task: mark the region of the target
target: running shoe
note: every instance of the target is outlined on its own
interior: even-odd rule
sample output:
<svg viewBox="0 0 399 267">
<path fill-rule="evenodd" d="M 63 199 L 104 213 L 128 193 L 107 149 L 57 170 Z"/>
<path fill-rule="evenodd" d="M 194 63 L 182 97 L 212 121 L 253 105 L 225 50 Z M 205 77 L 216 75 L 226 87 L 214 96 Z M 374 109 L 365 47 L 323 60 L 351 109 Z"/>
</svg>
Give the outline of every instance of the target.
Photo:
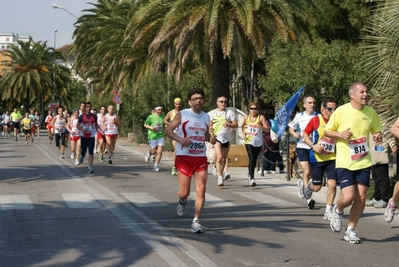
<svg viewBox="0 0 399 267">
<path fill-rule="evenodd" d="M 62 153 L 61 152 L 60 158 L 63 159 L 64 158 L 64 154 Z"/>
<path fill-rule="evenodd" d="M 92 168 L 89 166 L 87 169 L 87 173 L 93 173 L 94 172 Z"/>
<path fill-rule="evenodd" d="M 177 170 L 175 166 L 172 167 L 171 175 L 177 175 Z"/>
<path fill-rule="evenodd" d="M 80 165 L 80 163 L 78 159 L 75 160 L 75 165 Z"/>
<path fill-rule="evenodd" d="M 311 191 L 310 187 L 312 183 L 312 179 L 309 179 L 309 181 L 306 188 L 305 188 L 303 192 L 304 198 L 308 200 L 311 199 L 313 191 Z"/>
<path fill-rule="evenodd" d="M 104 162 L 104 158 L 102 154 L 101 156 L 100 154 L 99 161 Z"/>
<path fill-rule="evenodd" d="M 72 152 L 70 157 L 73 161 L 75 158 L 75 152 Z"/>
<path fill-rule="evenodd" d="M 358 244 L 362 243 L 360 238 L 358 237 L 356 232 L 355 229 L 352 228 L 351 230 L 346 230 L 344 236 L 344 240 L 352 244 Z"/>
<path fill-rule="evenodd" d="M 217 184 L 220 188 L 220 186 L 224 186 L 223 179 L 223 177 L 221 176 L 219 176 L 217 182 Z"/>
<path fill-rule="evenodd" d="M 32 137 L 31 142 L 34 143 L 34 139 Z"/>
<path fill-rule="evenodd" d="M 378 201 L 374 199 L 376 198 L 374 198 L 370 200 L 365 202 L 365 205 L 368 206 L 374 206 L 374 204 Z"/>
<path fill-rule="evenodd" d="M 153 155 L 152 154 L 151 161 L 154 162 L 155 162 L 155 157 L 157 156 Z"/>
<path fill-rule="evenodd" d="M 308 199 L 307 202 L 308 209 L 314 209 L 316 203 L 315 200 L 311 199 Z"/>
<path fill-rule="evenodd" d="M 145 157 L 145 162 L 148 163 L 150 158 L 150 155 L 148 151 Z M 104 153 L 105 153 L 105 152 L 104 151 Z"/>
<path fill-rule="evenodd" d="M 325 210 L 323 217 L 325 220 L 329 220 L 330 221 L 331 220 L 332 212 L 331 210 Z"/>
<path fill-rule="evenodd" d="M 226 180 L 230 179 L 230 174 L 226 172 L 224 173 L 223 174 L 223 179 Z"/>
<path fill-rule="evenodd" d="M 386 208 L 388 203 L 381 199 L 381 200 L 375 202 L 374 207 L 375 208 Z"/>
<path fill-rule="evenodd" d="M 394 218 L 394 214 L 397 207 L 396 203 L 394 203 L 393 204 L 392 199 L 390 199 L 384 213 L 384 218 L 386 222 L 391 223 Z"/>
<path fill-rule="evenodd" d="M 28 144 L 27 140 L 25 143 L 26 144 Z"/>
<path fill-rule="evenodd" d="M 156 165 L 154 165 L 153 170 L 157 172 L 160 171 L 159 167 Z"/>
<path fill-rule="evenodd" d="M 191 232 L 196 234 L 198 233 L 202 233 L 205 231 L 201 228 L 203 227 L 200 225 L 198 220 L 195 221 L 194 220 L 191 226 Z"/>
<path fill-rule="evenodd" d="M 179 216 L 183 216 L 185 213 L 187 200 L 184 204 L 179 200 L 177 207 L 177 215 Z"/>
<path fill-rule="evenodd" d="M 84 157 L 81 155 L 80 154 L 79 160 L 79 164 L 82 164 L 84 160 Z"/>
<path fill-rule="evenodd" d="M 213 165 L 212 169 L 213 167 L 212 171 L 212 175 L 216 176 L 217 174 L 217 169 L 215 165 Z"/>
<path fill-rule="evenodd" d="M 300 198 L 304 199 L 304 192 L 303 185 L 303 181 L 302 179 L 298 179 L 297 181 L 298 189 L 298 194 Z"/>
<path fill-rule="evenodd" d="M 94 149 L 95 154 L 96 153 L 100 153 L 98 151 L 98 149 Z"/>
<path fill-rule="evenodd" d="M 109 156 L 108 163 L 110 164 L 114 163 L 111 161 L 113 160 L 111 156 L 110 158 Z"/>
<path fill-rule="evenodd" d="M 18 139 L 15 135 L 15 141 L 19 140 Z"/>
<path fill-rule="evenodd" d="M 334 206 L 331 216 L 330 225 L 330 226 L 333 232 L 340 232 L 341 228 L 342 228 L 343 212 L 342 213 L 338 213 L 337 210 L 337 205 Z"/>
<path fill-rule="evenodd" d="M 279 173 L 285 173 L 285 171 L 284 170 L 280 170 Z"/>
<path fill-rule="evenodd" d="M 250 185 L 251 187 L 255 187 L 256 185 L 255 179 L 251 179 L 250 181 Z"/>
</svg>

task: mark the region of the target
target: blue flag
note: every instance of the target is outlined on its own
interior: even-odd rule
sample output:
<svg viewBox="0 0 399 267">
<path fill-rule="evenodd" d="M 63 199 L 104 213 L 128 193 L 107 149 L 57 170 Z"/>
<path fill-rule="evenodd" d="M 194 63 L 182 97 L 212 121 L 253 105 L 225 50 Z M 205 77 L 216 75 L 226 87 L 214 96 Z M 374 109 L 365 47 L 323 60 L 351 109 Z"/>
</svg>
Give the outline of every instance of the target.
<svg viewBox="0 0 399 267">
<path fill-rule="evenodd" d="M 279 128 L 277 133 L 279 138 L 281 138 L 288 124 L 291 114 L 295 107 L 299 99 L 305 88 L 305 85 L 301 86 L 296 93 L 280 108 L 276 114 L 276 115 L 275 119 L 278 124 Z"/>
</svg>

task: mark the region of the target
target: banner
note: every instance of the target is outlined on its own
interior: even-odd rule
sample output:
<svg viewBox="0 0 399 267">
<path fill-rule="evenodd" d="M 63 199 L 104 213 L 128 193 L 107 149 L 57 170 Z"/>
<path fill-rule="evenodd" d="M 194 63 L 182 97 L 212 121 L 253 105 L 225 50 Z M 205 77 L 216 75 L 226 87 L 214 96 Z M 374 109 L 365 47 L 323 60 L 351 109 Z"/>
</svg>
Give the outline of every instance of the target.
<svg viewBox="0 0 399 267">
<path fill-rule="evenodd" d="M 295 107 L 299 99 L 305 88 L 305 84 L 303 86 L 299 88 L 295 94 L 280 108 L 276 114 L 276 115 L 275 119 L 278 124 L 279 128 L 277 133 L 279 138 L 281 138 L 288 124 L 291 114 Z"/>
</svg>

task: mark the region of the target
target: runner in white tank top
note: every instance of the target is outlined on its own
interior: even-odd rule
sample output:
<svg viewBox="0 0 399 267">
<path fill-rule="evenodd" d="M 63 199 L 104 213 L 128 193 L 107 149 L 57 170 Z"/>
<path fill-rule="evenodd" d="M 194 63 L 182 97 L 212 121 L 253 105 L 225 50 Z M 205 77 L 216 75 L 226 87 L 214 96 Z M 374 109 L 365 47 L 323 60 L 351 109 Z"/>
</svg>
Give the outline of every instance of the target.
<svg viewBox="0 0 399 267">
<path fill-rule="evenodd" d="M 104 155 L 106 147 L 105 133 L 104 132 L 103 126 L 105 118 L 106 108 L 105 106 L 101 106 L 99 114 L 97 114 L 97 123 L 99 128 L 98 129 L 95 142 L 95 147 L 94 149 L 96 154 L 97 152 L 100 154 L 99 159 L 102 163 L 104 160 Z"/>
<path fill-rule="evenodd" d="M 104 123 L 104 127 L 103 127 L 105 134 L 107 149 L 110 154 L 109 155 L 108 163 L 111 164 L 113 163 L 113 154 L 115 147 L 116 141 L 118 136 L 118 132 L 119 118 L 114 112 L 114 106 L 109 104 L 108 108 L 108 112 L 105 116 Z"/>
<path fill-rule="evenodd" d="M 79 159 L 81 148 L 81 140 L 80 131 L 77 126 L 78 126 L 78 117 L 79 111 L 78 109 L 74 109 L 69 121 L 67 125 L 66 126 L 70 134 L 71 148 L 71 156 L 70 156 L 72 160 L 75 160 L 75 165 L 79 165 L 80 164 L 78 159 Z"/>
<path fill-rule="evenodd" d="M 60 158 L 64 158 L 65 144 L 64 133 L 65 135 L 66 129 L 66 123 L 67 121 L 63 114 L 63 108 L 58 108 L 58 115 L 54 117 L 54 119 L 50 122 L 55 131 L 55 137 L 56 147 L 60 148 L 61 153 Z"/>
<path fill-rule="evenodd" d="M 199 220 L 205 201 L 205 195 L 208 163 L 207 162 L 205 141 L 209 141 L 213 144 L 217 143 L 215 135 L 211 137 L 209 131 L 209 123 L 210 119 L 209 115 L 202 111 L 204 103 L 204 93 L 201 89 L 195 88 L 188 91 L 188 97 L 191 108 L 180 111 L 169 124 L 166 130 L 166 134 L 172 139 L 178 142 L 176 149 L 176 166 L 178 170 L 179 192 L 178 191 L 179 201 L 177 211 L 178 216 L 184 216 L 187 199 L 190 193 L 191 178 L 194 174 L 196 187 L 195 213 L 191 231 L 194 233 L 203 233 Z M 173 130 L 177 127 L 179 127 L 177 135 Z"/>
</svg>

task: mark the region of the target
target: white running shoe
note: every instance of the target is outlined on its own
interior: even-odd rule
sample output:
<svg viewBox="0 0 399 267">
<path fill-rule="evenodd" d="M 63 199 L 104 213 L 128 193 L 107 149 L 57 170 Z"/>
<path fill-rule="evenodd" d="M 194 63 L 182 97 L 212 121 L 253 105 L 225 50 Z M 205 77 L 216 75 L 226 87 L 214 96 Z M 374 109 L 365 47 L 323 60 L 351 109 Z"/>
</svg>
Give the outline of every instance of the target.
<svg viewBox="0 0 399 267">
<path fill-rule="evenodd" d="M 110 164 L 114 163 L 113 162 L 113 158 L 111 157 L 109 157 L 108 162 Z"/>
<path fill-rule="evenodd" d="M 213 165 L 212 169 L 213 167 L 212 171 L 212 175 L 216 176 L 217 174 L 217 169 L 215 165 Z"/>
<path fill-rule="evenodd" d="M 181 203 L 179 199 L 179 201 L 177 207 L 177 215 L 181 217 L 182 216 L 185 214 L 187 199 L 185 204 L 183 204 Z"/>
<path fill-rule="evenodd" d="M 219 176 L 217 182 L 217 184 L 220 188 L 220 186 L 224 186 L 223 179 L 223 177 Z"/>
<path fill-rule="evenodd" d="M 350 229 L 352 230 L 346 230 L 344 236 L 344 240 L 352 244 L 360 244 L 362 243 L 360 238 L 358 237 L 356 232 L 355 229 Z"/>
<path fill-rule="evenodd" d="M 337 205 L 334 205 L 333 210 L 331 215 L 330 226 L 333 232 L 340 232 L 341 228 L 342 228 L 343 212 L 342 213 L 338 213 L 337 210 Z"/>
<path fill-rule="evenodd" d="M 145 162 L 148 163 L 150 158 L 150 155 L 148 151 L 145 157 Z M 105 152 L 104 151 L 104 153 L 105 153 Z"/>
<path fill-rule="evenodd" d="M 310 186 L 312 183 L 312 179 L 309 179 L 309 181 L 306 188 L 305 188 L 303 192 L 304 198 L 308 200 L 311 199 L 313 191 L 311 191 Z"/>
<path fill-rule="evenodd" d="M 251 187 L 255 187 L 256 185 L 255 179 L 251 179 L 250 181 L 250 185 Z"/>
<path fill-rule="evenodd" d="M 323 217 L 325 220 L 329 220 L 330 221 L 331 220 L 332 212 L 331 210 L 325 210 Z"/>
<path fill-rule="evenodd" d="M 60 158 L 63 159 L 64 158 L 64 154 L 62 153 L 61 152 Z"/>
<path fill-rule="evenodd" d="M 70 157 L 73 161 L 75 158 L 75 152 L 72 152 Z"/>
<path fill-rule="evenodd" d="M 394 218 L 394 214 L 396 210 L 397 206 L 392 202 L 392 199 L 390 199 L 384 213 L 384 218 L 386 222 L 391 223 Z"/>
<path fill-rule="evenodd" d="M 223 174 L 223 179 L 226 180 L 230 179 L 230 174 L 226 172 L 224 173 Z"/>
<path fill-rule="evenodd" d="M 80 165 L 79 160 L 77 158 L 75 161 L 75 165 Z"/>
<path fill-rule="evenodd" d="M 92 168 L 89 166 L 87 169 L 87 173 L 93 173 L 94 172 Z"/>
<path fill-rule="evenodd" d="M 202 233 L 205 231 L 201 228 L 203 227 L 200 225 L 198 220 L 195 221 L 194 220 L 191 226 L 192 230 L 191 228 L 191 232 L 196 234 L 197 233 Z"/>
<path fill-rule="evenodd" d="M 302 179 L 298 179 L 297 181 L 298 189 L 298 194 L 300 198 L 304 199 L 304 194 L 303 181 Z"/>
<path fill-rule="evenodd" d="M 157 172 L 161 171 L 160 170 L 158 166 L 156 165 L 154 165 L 153 170 Z"/>
</svg>

